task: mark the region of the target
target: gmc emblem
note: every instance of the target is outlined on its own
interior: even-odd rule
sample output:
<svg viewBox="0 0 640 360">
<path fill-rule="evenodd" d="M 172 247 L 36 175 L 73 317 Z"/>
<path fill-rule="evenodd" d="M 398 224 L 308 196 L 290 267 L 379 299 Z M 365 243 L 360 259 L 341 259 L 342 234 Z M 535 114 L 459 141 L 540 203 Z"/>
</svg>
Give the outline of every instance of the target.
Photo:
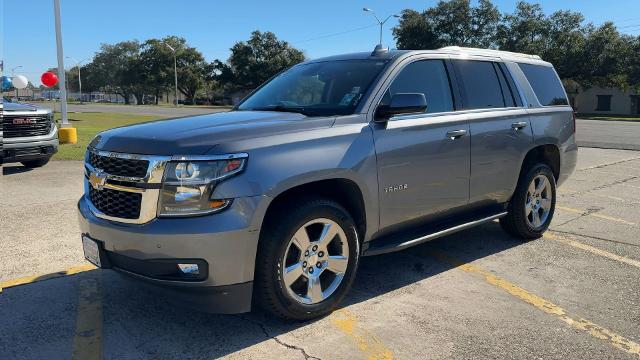
<svg viewBox="0 0 640 360">
<path fill-rule="evenodd" d="M 15 125 L 36 124 L 36 119 L 30 118 L 14 118 L 12 122 Z"/>
</svg>

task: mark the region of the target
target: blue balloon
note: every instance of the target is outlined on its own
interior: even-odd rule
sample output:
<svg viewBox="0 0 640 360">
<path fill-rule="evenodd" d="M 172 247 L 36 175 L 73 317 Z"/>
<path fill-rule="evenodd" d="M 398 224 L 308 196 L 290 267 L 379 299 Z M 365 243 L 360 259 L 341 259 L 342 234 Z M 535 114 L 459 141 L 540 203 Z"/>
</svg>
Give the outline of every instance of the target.
<svg viewBox="0 0 640 360">
<path fill-rule="evenodd" d="M 8 91 L 12 86 L 12 82 L 11 78 L 6 76 L 2 76 L 2 91 Z"/>
</svg>

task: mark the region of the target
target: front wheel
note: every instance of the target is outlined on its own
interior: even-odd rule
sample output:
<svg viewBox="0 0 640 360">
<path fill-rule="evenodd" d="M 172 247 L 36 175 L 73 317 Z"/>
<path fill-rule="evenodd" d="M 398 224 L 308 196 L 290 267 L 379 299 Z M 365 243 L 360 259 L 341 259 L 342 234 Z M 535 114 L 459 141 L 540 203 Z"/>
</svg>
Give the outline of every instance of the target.
<svg viewBox="0 0 640 360">
<path fill-rule="evenodd" d="M 505 230 L 512 235 L 527 240 L 538 238 L 542 236 L 549 226 L 554 214 L 556 198 L 556 187 L 555 178 L 552 171 L 548 165 L 541 163 L 533 165 L 520 180 L 508 208 L 508 215 L 500 219 L 500 223 Z"/>
<path fill-rule="evenodd" d="M 258 249 L 256 264 L 255 294 L 260 306 L 270 312 L 285 319 L 306 320 L 326 314 L 336 307 L 349 290 L 354 279 L 358 263 L 360 250 L 355 223 L 350 215 L 342 206 L 330 200 L 317 199 L 303 202 L 286 209 L 288 215 L 276 219 L 277 223 L 267 224 Z"/>
</svg>

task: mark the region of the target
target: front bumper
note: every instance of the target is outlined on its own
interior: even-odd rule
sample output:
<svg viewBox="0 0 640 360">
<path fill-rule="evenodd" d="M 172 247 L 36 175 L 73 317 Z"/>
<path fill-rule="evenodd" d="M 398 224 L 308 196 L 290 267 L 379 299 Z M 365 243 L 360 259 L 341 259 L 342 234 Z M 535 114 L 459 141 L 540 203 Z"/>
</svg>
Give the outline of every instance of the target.
<svg viewBox="0 0 640 360">
<path fill-rule="evenodd" d="M 48 135 L 29 137 L 7 138 L 2 138 L 2 162 L 7 163 L 35 160 L 47 157 L 50 157 L 58 151 L 59 142 L 57 135 L 57 127 L 53 126 L 52 130 Z"/>
<path fill-rule="evenodd" d="M 107 261 L 105 265 L 132 277 L 153 285 L 151 289 L 160 290 L 169 300 L 174 299 L 189 306 L 212 312 L 225 313 L 245 312 L 251 310 L 252 284 L 260 224 L 253 219 L 261 219 L 262 207 L 265 198 L 260 196 L 235 199 L 231 206 L 223 212 L 207 216 L 186 218 L 158 218 L 144 224 L 128 224 L 111 221 L 96 217 L 91 211 L 87 200 L 84 195 L 78 202 L 79 220 L 82 234 L 98 241 L 107 259 L 117 257 L 118 261 Z M 165 277 L 155 276 L 153 271 L 146 271 L 145 263 L 150 264 L 163 261 L 184 262 L 178 259 L 196 259 L 206 263 L 206 273 L 199 279 L 173 279 L 169 280 Z"/>
</svg>

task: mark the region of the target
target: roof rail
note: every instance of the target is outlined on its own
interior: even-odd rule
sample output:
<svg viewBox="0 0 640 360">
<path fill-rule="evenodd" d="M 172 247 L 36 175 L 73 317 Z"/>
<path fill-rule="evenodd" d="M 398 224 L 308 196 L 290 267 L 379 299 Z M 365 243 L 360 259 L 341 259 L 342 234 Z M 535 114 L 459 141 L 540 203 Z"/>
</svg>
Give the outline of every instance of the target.
<svg viewBox="0 0 640 360">
<path fill-rule="evenodd" d="M 540 56 L 520 53 L 489 49 L 472 48 L 468 47 L 450 46 L 439 48 L 439 50 L 444 50 L 457 51 L 472 54 L 491 56 L 502 57 L 517 57 L 530 59 L 541 60 Z"/>
</svg>

